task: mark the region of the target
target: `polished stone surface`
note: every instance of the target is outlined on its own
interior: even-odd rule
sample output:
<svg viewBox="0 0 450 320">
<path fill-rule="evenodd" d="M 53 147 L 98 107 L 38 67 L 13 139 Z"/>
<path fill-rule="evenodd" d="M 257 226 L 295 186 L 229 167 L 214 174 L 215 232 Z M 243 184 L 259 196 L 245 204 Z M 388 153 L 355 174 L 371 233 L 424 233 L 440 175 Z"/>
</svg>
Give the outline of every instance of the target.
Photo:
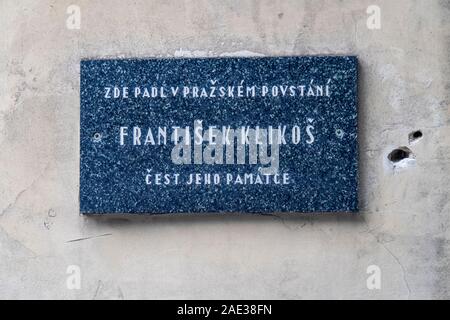
<svg viewBox="0 0 450 320">
<path fill-rule="evenodd" d="M 85 60 L 81 62 L 80 167 L 80 211 L 87 214 L 110 213 L 246 212 L 250 213 L 293 212 L 357 212 L 358 160 L 357 123 L 357 59 L 353 56 L 317 56 L 308 57 L 161 59 Z M 242 153 L 237 148 L 247 142 Z M 187 146 L 175 148 L 186 142 L 191 143 Z M 236 139 L 231 138 L 234 131 Z"/>
</svg>

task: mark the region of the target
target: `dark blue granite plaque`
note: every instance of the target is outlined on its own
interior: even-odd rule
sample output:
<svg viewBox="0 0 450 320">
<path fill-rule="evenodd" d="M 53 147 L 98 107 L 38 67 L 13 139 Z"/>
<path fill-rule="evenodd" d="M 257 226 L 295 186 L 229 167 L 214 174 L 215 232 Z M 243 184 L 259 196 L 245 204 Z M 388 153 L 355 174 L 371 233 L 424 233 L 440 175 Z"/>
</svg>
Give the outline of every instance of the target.
<svg viewBox="0 0 450 320">
<path fill-rule="evenodd" d="M 316 56 L 311 57 L 161 59 L 89 60 L 81 61 L 80 156 L 80 212 L 86 214 L 129 213 L 211 213 L 228 212 L 255 213 L 288 212 L 357 212 L 358 158 L 357 129 L 357 58 L 353 56 Z"/>
</svg>

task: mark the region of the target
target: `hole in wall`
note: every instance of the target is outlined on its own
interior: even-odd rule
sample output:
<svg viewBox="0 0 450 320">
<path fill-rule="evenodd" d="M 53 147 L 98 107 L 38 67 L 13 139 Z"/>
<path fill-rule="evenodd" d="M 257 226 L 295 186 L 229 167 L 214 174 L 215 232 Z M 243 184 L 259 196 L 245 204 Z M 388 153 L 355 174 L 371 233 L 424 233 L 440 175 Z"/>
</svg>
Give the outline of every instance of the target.
<svg viewBox="0 0 450 320">
<path fill-rule="evenodd" d="M 413 158 L 413 154 L 411 150 L 408 148 L 404 146 L 395 149 L 388 154 L 388 158 L 391 162 L 396 163 L 409 158 Z"/>
<path fill-rule="evenodd" d="M 410 143 L 419 139 L 422 138 L 423 134 L 421 130 L 417 130 L 412 132 L 408 135 L 408 138 Z"/>
</svg>

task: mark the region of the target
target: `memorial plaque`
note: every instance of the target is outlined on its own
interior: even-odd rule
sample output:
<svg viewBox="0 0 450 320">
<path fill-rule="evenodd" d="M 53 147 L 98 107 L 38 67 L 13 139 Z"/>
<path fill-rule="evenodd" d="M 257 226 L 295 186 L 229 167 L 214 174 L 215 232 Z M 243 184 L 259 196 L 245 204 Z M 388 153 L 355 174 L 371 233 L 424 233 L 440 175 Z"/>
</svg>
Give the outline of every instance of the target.
<svg viewBox="0 0 450 320">
<path fill-rule="evenodd" d="M 86 60 L 81 61 L 80 120 L 80 212 L 85 214 L 132 213 L 210 213 L 230 212 L 253 213 L 290 212 L 357 212 L 358 160 L 357 123 L 357 59 L 353 56 L 314 56 L 305 57 L 223 58 Z"/>
</svg>

